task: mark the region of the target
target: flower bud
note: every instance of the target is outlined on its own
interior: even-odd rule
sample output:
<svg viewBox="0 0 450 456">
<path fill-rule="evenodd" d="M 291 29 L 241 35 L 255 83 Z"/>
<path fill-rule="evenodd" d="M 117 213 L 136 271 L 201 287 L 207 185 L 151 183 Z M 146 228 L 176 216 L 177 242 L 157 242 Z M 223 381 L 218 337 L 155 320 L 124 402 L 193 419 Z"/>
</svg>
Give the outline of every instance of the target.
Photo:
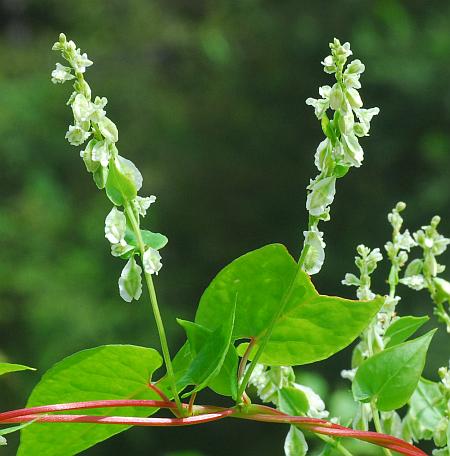
<svg viewBox="0 0 450 456">
<path fill-rule="evenodd" d="M 114 206 L 107 216 L 105 220 L 105 237 L 113 244 L 125 243 L 124 239 L 126 231 L 126 218 L 124 213 L 120 211 Z"/>
<path fill-rule="evenodd" d="M 143 263 L 145 272 L 150 274 L 154 274 L 158 275 L 158 273 L 162 267 L 161 256 L 158 251 L 148 246 L 148 249 L 144 252 L 143 259 Z"/>
<path fill-rule="evenodd" d="M 142 268 L 138 265 L 132 256 L 128 261 L 122 272 L 118 282 L 120 295 L 126 302 L 131 302 L 133 299 L 138 300 L 142 293 L 142 282 L 141 278 Z"/>
</svg>

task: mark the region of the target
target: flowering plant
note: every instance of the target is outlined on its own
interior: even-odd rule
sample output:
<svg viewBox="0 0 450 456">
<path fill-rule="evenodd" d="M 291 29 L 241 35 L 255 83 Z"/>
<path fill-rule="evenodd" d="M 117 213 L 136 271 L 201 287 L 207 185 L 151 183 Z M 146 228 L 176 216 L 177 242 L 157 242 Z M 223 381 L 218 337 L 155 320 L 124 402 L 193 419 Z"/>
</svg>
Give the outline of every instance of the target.
<svg viewBox="0 0 450 456">
<path fill-rule="evenodd" d="M 131 426 L 179 426 L 199 424 L 229 417 L 290 425 L 283 450 L 287 456 L 304 455 L 308 452 L 307 438 L 315 436 L 324 441 L 322 456 L 334 451 L 344 455 L 353 455 L 346 441 L 354 439 L 379 445 L 386 454 L 425 455 L 414 443 L 433 439 L 436 456 L 450 455 L 450 373 L 447 367 L 439 369 L 440 382 L 432 382 L 421 377 L 434 329 L 415 339 L 409 338 L 428 321 L 428 317 L 398 316 L 400 285 L 428 291 L 437 317 L 450 334 L 450 317 L 446 307 L 450 300 L 450 283 L 440 276 L 445 269 L 436 258 L 444 252 L 450 240 L 438 232 L 439 216 L 412 234 L 403 228 L 404 203 L 398 203 L 388 216 L 393 238 L 384 245 L 390 265 L 388 294 L 373 293 L 370 280 L 383 256 L 380 249 L 358 245 L 355 261 L 359 274 L 346 273 L 343 284 L 356 287 L 357 300 L 320 295 L 309 278 L 320 271 L 325 261 L 325 243 L 318 222 L 330 220 L 330 208 L 336 192 L 336 182 L 353 167 L 361 167 L 364 156 L 359 139 L 369 135 L 371 119 L 380 112 L 378 108 L 363 109 L 360 78 L 366 67 L 358 60 L 347 61 L 352 54 L 349 43 L 342 44 L 336 39 L 330 44 L 331 54 L 322 61 L 325 72 L 335 76 L 334 86 L 321 86 L 319 99 L 310 98 L 305 102 L 313 107 L 325 135 L 314 157 L 319 174 L 308 184 L 306 206 L 310 217 L 299 259 L 295 260 L 281 244 L 267 245 L 239 257 L 217 274 L 200 299 L 195 321 L 177 320 L 187 339 L 175 356 L 171 357 L 153 279 L 162 269 L 161 249 L 168 243 L 167 237 L 140 227 L 156 197 L 139 195 L 144 180 L 136 165 L 118 153 L 118 128 L 106 115 L 107 98 L 93 96 L 84 75 L 93 62 L 62 34 L 53 47 L 67 63 L 58 63 L 50 78 L 55 85 L 73 81 L 73 91 L 68 101 L 74 119 L 65 136 L 72 146 L 84 146 L 80 154 L 98 189 L 104 190 L 113 207 L 105 217 L 105 238 L 109 241 L 112 255 L 126 262 L 117 283 L 121 298 L 128 302 L 141 299 L 144 278 L 161 344 L 162 358 L 156 349 L 129 345 L 106 345 L 78 352 L 54 365 L 33 389 L 26 408 L 0 413 L 0 424 L 19 423 L 0 430 L 0 444 L 7 444 L 4 435 L 22 428 L 19 455 L 75 455 Z M 326 359 L 357 340 L 350 369 L 342 370 L 342 376 L 351 381 L 353 397 L 359 409 L 351 424 L 338 416 L 330 419 L 323 400 L 312 388 L 297 381 L 294 367 Z M 230 407 L 196 405 L 197 394 L 206 387 L 229 399 Z M 22 365 L 1 363 L 0 374 L 29 369 Z M 151 378 L 164 361 L 166 374 L 158 379 Z M 161 408 L 173 412 L 173 417 L 153 417 Z M 251 402 L 252 390 L 264 404 Z M 402 417 L 397 411 L 406 405 L 407 411 Z M 409 260 L 415 250 L 420 256 Z"/>
</svg>

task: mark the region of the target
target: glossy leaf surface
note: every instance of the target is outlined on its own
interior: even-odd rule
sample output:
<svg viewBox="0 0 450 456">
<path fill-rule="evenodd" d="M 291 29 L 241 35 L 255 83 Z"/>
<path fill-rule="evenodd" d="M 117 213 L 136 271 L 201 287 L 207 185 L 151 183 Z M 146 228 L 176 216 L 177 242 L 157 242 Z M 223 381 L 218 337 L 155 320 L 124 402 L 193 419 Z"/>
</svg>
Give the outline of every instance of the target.
<svg viewBox="0 0 450 456">
<path fill-rule="evenodd" d="M 53 366 L 42 378 L 31 394 L 26 407 L 72 402 L 108 399 L 159 399 L 153 391 L 149 389 L 148 384 L 154 371 L 161 366 L 161 356 L 153 349 L 129 345 L 107 345 L 82 351 L 68 357 Z M 35 423 L 21 431 L 21 444 L 17 455 L 22 456 L 46 455 L 47 456 L 74 455 L 130 427 L 93 424 L 68 424 Z M 129 407 L 88 410 L 83 410 L 82 414 L 101 415 L 115 415 L 144 417 L 156 412 L 155 408 Z M 81 413 L 75 411 L 66 413 Z"/>
<path fill-rule="evenodd" d="M 376 401 L 378 409 L 382 411 L 389 411 L 397 409 L 406 404 L 416 388 L 423 370 L 429 345 L 434 334 L 434 330 L 416 339 L 394 346 L 376 354 L 362 363 L 356 373 L 352 388 L 355 399 L 362 402 Z"/>
<path fill-rule="evenodd" d="M 383 303 L 383 298 L 378 298 L 373 301 L 354 301 L 336 297 L 323 296 L 318 294 L 306 273 L 302 271 L 297 272 L 297 265 L 284 246 L 277 244 L 272 244 L 251 252 L 237 259 L 227 266 L 216 276 L 202 296 L 196 318 L 196 322 L 212 329 L 225 319 L 238 296 L 233 337 L 235 339 L 255 337 L 257 341 L 262 339 L 271 323 L 272 319 L 276 318 L 274 329 L 260 362 L 270 365 L 298 365 L 310 363 L 327 358 L 347 346 L 364 330 Z"/>
<path fill-rule="evenodd" d="M 420 317 L 406 316 L 398 319 L 391 324 L 386 331 L 384 338 L 388 341 L 385 348 L 388 348 L 403 342 L 409 338 L 412 335 L 423 325 L 430 319 L 426 316 Z"/>
</svg>

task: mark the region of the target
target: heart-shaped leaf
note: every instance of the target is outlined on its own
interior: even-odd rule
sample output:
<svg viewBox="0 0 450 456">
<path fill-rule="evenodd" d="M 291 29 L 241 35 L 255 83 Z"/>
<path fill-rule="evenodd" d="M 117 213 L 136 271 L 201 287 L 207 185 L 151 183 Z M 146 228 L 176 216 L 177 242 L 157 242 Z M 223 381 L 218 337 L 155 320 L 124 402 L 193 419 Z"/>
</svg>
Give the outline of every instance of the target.
<svg viewBox="0 0 450 456">
<path fill-rule="evenodd" d="M 160 367 L 162 362 L 161 357 L 157 351 L 149 348 L 127 345 L 107 345 L 82 351 L 68 357 L 53 366 L 42 378 L 31 394 L 27 404 L 28 407 L 61 403 L 111 399 L 159 399 L 153 391 L 149 389 L 148 384 L 154 371 Z M 70 423 L 57 424 L 35 423 L 21 431 L 21 442 L 18 453 L 19 456 L 28 456 L 43 455 L 47 456 L 74 455 L 112 436 L 129 428 L 129 426 Z M 154 408 L 124 407 L 104 409 L 83 410 L 82 414 L 100 415 L 147 416 L 158 411 Z M 63 413 L 81 413 L 75 411 Z"/>
<path fill-rule="evenodd" d="M 362 363 L 357 370 L 352 386 L 353 393 L 355 400 L 366 402 L 375 401 L 379 411 L 389 411 L 397 409 L 406 404 L 416 388 L 425 364 L 427 350 L 435 331 L 430 332 L 416 339 L 394 346 L 376 354 Z"/>
<path fill-rule="evenodd" d="M 233 339 L 256 338 L 256 346 L 264 336 L 272 321 L 276 317 L 273 333 L 259 362 L 269 365 L 298 365 L 310 363 L 327 358 L 350 344 L 365 328 L 384 302 L 381 297 L 371 301 L 354 301 L 341 298 L 319 295 L 312 284 L 308 275 L 302 271 L 297 271 L 297 265 L 284 246 L 277 244 L 272 244 L 251 252 L 237 259 L 223 269 L 211 283 L 202 296 L 196 317 L 196 322 L 208 328 L 215 328 L 224 321 L 238 296 Z"/>
</svg>

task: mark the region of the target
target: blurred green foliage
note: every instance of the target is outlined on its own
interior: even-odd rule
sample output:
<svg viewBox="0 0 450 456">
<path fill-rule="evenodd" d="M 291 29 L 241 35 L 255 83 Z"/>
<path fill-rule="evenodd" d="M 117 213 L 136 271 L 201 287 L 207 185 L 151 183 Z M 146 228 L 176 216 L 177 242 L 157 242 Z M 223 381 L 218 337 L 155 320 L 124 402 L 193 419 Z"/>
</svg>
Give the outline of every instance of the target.
<svg viewBox="0 0 450 456">
<path fill-rule="evenodd" d="M 321 293 L 350 295 L 339 282 L 352 267 L 355 244 L 363 242 L 372 247 L 383 245 L 390 234 L 385 215 L 400 198 L 409 204 L 405 217 L 413 228 L 425 223 L 436 213 L 443 215 L 442 233 L 450 234 L 450 89 L 450 3 L 440 1 L 360 0 L 325 1 L 227 0 L 81 0 L 76 2 L 47 0 L 3 0 L 0 4 L 0 174 L 0 358 L 37 367 L 40 372 L 12 374 L 1 381 L 1 409 L 22 405 L 36 380 L 52 363 L 77 350 L 106 343 L 133 343 L 158 347 L 157 337 L 147 300 L 131 305 L 123 304 L 116 289 L 122 263 L 111 259 L 103 231 L 103 221 L 110 208 L 106 199 L 92 184 L 77 151 L 63 139 L 71 116 L 65 105 L 68 91 L 49 83 L 56 56 L 49 49 L 62 30 L 95 60 L 88 77 L 95 94 L 109 97 L 108 113 L 120 128 L 119 150 L 138 164 L 145 177 L 144 192 L 158 194 L 158 204 L 151 208 L 152 228 L 168 234 L 170 242 L 164 250 L 164 268 L 156 281 L 173 350 L 181 344 L 182 332 L 173 321 L 176 315 L 191 320 L 200 294 L 218 270 L 240 254 L 271 242 L 282 241 L 297 255 L 306 221 L 305 187 L 313 173 L 313 153 L 323 136 L 312 111 L 303 101 L 316 94 L 318 86 L 329 82 L 319 63 L 328 52 L 327 43 L 335 36 L 351 42 L 355 55 L 366 64 L 362 94 L 368 105 L 382 108 L 364 145 L 366 155 L 364 166 L 339 183 L 332 222 L 326 226 L 327 260 L 322 273 L 314 280 Z M 90 450 L 89 454 L 194 454 L 175 452 L 194 449 L 206 455 L 253 454 L 282 455 L 285 427 L 229 421 L 188 429 L 135 429 Z M 350 386 L 338 380 L 340 370 L 350 365 L 348 351 L 314 367 L 333 385 Z M 431 305 L 424 294 L 406 292 L 398 309 L 418 315 L 431 312 Z M 429 375 L 446 362 L 448 344 L 443 335 L 433 343 Z M 385 291 L 383 270 L 379 271 L 378 292 Z M 5 454 L 14 454 L 17 441 L 13 437 Z"/>
</svg>

